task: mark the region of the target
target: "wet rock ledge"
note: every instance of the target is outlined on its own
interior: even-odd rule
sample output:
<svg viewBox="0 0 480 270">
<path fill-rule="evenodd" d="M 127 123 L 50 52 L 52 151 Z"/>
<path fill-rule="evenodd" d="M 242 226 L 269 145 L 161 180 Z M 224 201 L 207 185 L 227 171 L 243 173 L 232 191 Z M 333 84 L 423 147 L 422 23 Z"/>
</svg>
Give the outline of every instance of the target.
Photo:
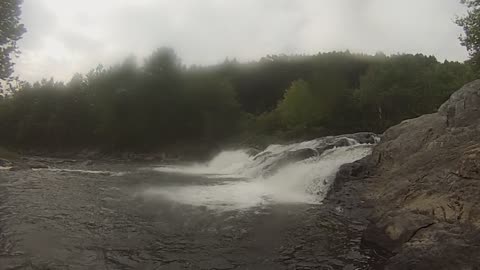
<svg viewBox="0 0 480 270">
<path fill-rule="evenodd" d="M 479 269 L 480 265 L 480 79 L 466 85 L 455 93 L 439 108 L 438 112 L 405 121 L 389 129 L 383 134 L 381 142 L 374 149 L 372 155 L 358 162 L 344 166 L 340 171 L 330 197 L 332 201 L 337 195 L 339 199 L 345 205 L 360 211 L 367 209 L 370 223 L 364 233 L 362 241 L 366 247 L 374 248 L 386 257 L 385 269 Z"/>
</svg>

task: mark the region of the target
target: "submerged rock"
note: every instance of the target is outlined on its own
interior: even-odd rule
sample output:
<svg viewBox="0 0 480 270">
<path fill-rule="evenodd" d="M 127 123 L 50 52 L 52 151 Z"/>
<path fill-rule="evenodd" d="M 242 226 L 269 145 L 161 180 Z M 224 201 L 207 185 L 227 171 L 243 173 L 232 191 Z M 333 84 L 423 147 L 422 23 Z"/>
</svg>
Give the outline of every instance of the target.
<svg viewBox="0 0 480 270">
<path fill-rule="evenodd" d="M 361 144 L 373 144 L 378 142 L 379 138 L 377 134 L 369 132 L 358 132 L 360 133 L 349 134 L 351 135 L 346 135 L 346 137 L 353 139 L 356 141 Z"/>
<path fill-rule="evenodd" d="M 2 159 L 0 157 L 0 167 L 8 167 L 12 166 L 12 162 L 8 161 L 10 160 Z"/>
<path fill-rule="evenodd" d="M 327 137 L 323 143 L 319 145 L 316 149 L 319 154 L 321 154 L 327 150 L 339 147 L 343 147 L 348 146 L 355 144 L 376 144 L 379 139 L 378 135 L 374 133 L 368 132 L 361 132 L 359 133 L 343 135 L 340 137 Z"/>
<path fill-rule="evenodd" d="M 363 178 L 362 199 L 367 200 L 373 208 L 371 223 L 365 232 L 363 242 L 367 245 L 386 251 L 392 255 L 387 264 L 386 269 L 476 269 L 480 263 L 480 173 L 480 79 L 466 85 L 455 93 L 440 108 L 438 112 L 405 121 L 389 129 L 383 134 L 381 142 L 374 149 L 372 155 L 360 163 L 347 166 L 339 172 L 339 185 L 353 179 Z"/>
<path fill-rule="evenodd" d="M 288 152 L 285 154 L 284 159 L 288 161 L 288 163 L 290 163 L 307 159 L 318 155 L 318 152 L 313 149 L 307 148 L 306 149 L 302 149 Z"/>
<path fill-rule="evenodd" d="M 308 148 L 303 148 L 305 149 L 301 149 L 292 151 L 288 151 L 284 153 L 282 153 L 278 159 L 273 163 L 265 168 L 263 174 L 266 175 L 270 175 L 276 172 L 281 168 L 289 164 L 290 164 L 308 159 L 314 157 L 318 155 L 318 151 L 314 149 Z"/>
</svg>

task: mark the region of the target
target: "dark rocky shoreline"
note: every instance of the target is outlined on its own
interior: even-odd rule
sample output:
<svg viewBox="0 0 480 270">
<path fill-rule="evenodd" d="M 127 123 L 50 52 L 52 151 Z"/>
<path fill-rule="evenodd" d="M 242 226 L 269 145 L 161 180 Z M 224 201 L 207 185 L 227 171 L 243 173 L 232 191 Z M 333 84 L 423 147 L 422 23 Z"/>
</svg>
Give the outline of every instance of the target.
<svg viewBox="0 0 480 270">
<path fill-rule="evenodd" d="M 381 143 L 374 148 L 372 155 L 352 164 L 344 165 L 340 171 L 329 197 L 330 202 L 337 203 L 349 210 L 349 214 L 353 217 L 363 214 L 368 216 L 370 222 L 362 237 L 362 241 L 364 245 L 375 249 L 386 256 L 385 269 L 479 269 L 480 263 L 480 80 L 468 84 L 454 94 L 436 113 L 405 121 L 389 129 L 383 134 Z"/>
</svg>

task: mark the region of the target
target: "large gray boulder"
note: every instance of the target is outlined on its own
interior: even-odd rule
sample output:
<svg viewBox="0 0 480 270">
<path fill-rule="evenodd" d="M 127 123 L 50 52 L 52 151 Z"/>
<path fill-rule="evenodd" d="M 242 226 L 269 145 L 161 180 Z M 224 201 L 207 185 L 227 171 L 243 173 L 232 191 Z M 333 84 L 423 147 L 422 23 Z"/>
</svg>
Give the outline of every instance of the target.
<svg viewBox="0 0 480 270">
<path fill-rule="evenodd" d="M 371 222 L 364 234 L 364 244 L 383 250 L 392 255 L 387 264 L 386 269 L 477 269 L 480 264 L 480 79 L 466 85 L 455 93 L 439 108 L 438 112 L 405 121 L 389 129 L 383 134 L 381 142 L 374 149 L 372 154 L 362 164 L 369 164 L 368 174 L 356 173 L 363 176 L 365 187 L 362 191 L 362 199 L 368 201 L 373 207 Z"/>
</svg>

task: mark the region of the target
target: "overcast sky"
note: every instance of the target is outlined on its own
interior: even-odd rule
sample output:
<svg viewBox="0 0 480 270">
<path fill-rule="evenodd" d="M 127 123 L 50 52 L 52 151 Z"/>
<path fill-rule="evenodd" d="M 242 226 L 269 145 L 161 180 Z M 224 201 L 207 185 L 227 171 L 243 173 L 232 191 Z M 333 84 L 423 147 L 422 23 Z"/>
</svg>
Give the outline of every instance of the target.
<svg viewBox="0 0 480 270">
<path fill-rule="evenodd" d="M 463 14 L 465 10 L 458 0 L 80 0 L 24 0 L 22 17 L 28 31 L 20 43 L 22 53 L 17 62 L 17 72 L 23 80 L 34 81 L 47 76 L 66 81 L 76 72 L 86 72 L 101 63 L 108 65 L 118 62 L 130 54 L 134 54 L 141 60 L 156 48 L 163 46 L 173 47 L 186 64 L 209 64 L 221 62 L 227 57 L 235 57 L 242 61 L 257 59 L 268 54 L 310 54 L 335 50 L 350 50 L 354 52 L 374 53 L 380 51 L 390 54 L 400 52 L 433 54 L 440 60 L 465 60 L 467 54 L 457 40 L 462 30 L 453 23 L 455 16 Z"/>
</svg>

